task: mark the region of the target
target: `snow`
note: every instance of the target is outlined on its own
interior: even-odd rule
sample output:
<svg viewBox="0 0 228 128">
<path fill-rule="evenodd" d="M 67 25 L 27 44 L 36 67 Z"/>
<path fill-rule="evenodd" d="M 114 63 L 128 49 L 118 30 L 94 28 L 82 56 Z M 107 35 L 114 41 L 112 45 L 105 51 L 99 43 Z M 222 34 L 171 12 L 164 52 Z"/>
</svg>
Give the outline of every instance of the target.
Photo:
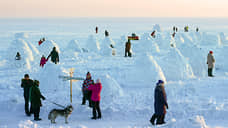
<svg viewBox="0 0 228 128">
<path fill-rule="evenodd" d="M 201 22 L 196 25 L 200 27 L 200 32 L 184 32 L 179 26 L 183 26 L 187 23 L 181 23 L 177 20 L 179 30 L 174 38 L 171 36 L 173 24 L 162 20 L 160 24 L 153 25 L 153 30 L 157 30 L 155 39 L 150 36 L 151 30 L 151 25 L 156 23 L 149 21 L 139 22 L 137 19 L 130 24 L 125 21 L 117 22 L 106 20 L 97 20 L 108 25 L 103 28 L 99 26 L 99 30 L 106 29 L 113 34 L 108 37 L 104 37 L 104 33 L 93 34 L 85 30 L 95 29 L 93 28 L 96 24 L 83 19 L 73 22 L 62 21 L 62 26 L 57 25 L 59 21 L 52 21 L 51 25 L 49 23 L 37 21 L 37 26 L 24 21 L 17 25 L 17 21 L 11 21 L 12 25 L 15 26 L 15 30 L 3 25 L 4 21 L 0 22 L 0 25 L 4 31 L 0 31 L 0 41 L 1 45 L 0 50 L 0 105 L 1 112 L 0 121 L 0 128 L 56 128 L 105 128 L 109 127 L 118 128 L 150 128 L 154 127 L 169 128 L 227 128 L 228 110 L 228 97 L 227 93 L 228 75 L 228 61 L 226 58 L 228 51 L 228 41 L 227 36 L 228 32 L 224 28 L 228 26 L 227 23 L 222 26 L 211 27 L 212 25 Z M 102 120 L 91 120 L 92 110 L 86 105 L 81 105 L 82 95 L 81 91 L 82 81 L 74 81 L 72 88 L 73 92 L 72 103 L 74 110 L 68 120 L 69 124 L 65 124 L 64 117 L 58 117 L 55 124 L 51 124 L 47 117 L 49 112 L 55 108 L 62 109 L 51 102 L 66 106 L 70 104 L 70 82 L 59 78 L 59 76 L 69 76 L 69 68 L 75 68 L 73 76 L 84 78 L 89 70 L 94 81 L 99 78 L 103 87 L 101 94 L 101 102 Z M 43 106 L 41 107 L 40 116 L 43 120 L 38 122 L 34 121 L 32 116 L 27 118 L 24 113 L 24 105 L 23 90 L 20 86 L 21 80 L 27 72 L 32 80 L 40 80 L 40 89 L 46 100 L 42 102 Z M 159 79 L 164 80 L 169 107 L 165 120 L 167 124 L 160 126 L 153 126 L 148 122 L 154 111 L 154 90 L 156 83 Z M 54 47 L 56 47 L 60 57 L 60 64 L 54 64 L 49 60 L 42 68 L 38 65 L 43 54 L 46 58 Z M 141 40 L 131 41 L 133 54 L 133 57 L 124 57 L 125 44 L 127 40 L 126 36 L 133 32 L 137 33 Z M 216 77 L 208 78 L 207 73 L 206 56 L 211 49 L 214 53 L 216 62 L 213 72 Z M 18 61 L 14 59 L 17 51 L 22 55 L 22 60 Z M 40 45 L 38 43 L 39 38 L 44 36 L 49 38 Z M 20 24 L 24 25 L 27 24 L 27 27 L 20 27 Z M 110 44 L 114 45 L 114 49 L 110 48 Z M 195 30 L 191 25 L 189 30 Z M 113 49 L 116 54 L 112 55 Z"/>
</svg>

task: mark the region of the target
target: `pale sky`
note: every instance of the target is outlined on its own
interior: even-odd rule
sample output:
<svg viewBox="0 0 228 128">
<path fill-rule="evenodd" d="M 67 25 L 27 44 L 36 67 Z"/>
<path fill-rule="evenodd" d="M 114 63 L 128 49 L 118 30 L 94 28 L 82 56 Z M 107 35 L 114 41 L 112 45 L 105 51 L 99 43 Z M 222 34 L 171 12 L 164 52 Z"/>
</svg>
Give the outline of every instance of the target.
<svg viewBox="0 0 228 128">
<path fill-rule="evenodd" d="M 49 17 L 228 17 L 228 0 L 0 0 L 0 18 L 12 18 Z"/>
</svg>

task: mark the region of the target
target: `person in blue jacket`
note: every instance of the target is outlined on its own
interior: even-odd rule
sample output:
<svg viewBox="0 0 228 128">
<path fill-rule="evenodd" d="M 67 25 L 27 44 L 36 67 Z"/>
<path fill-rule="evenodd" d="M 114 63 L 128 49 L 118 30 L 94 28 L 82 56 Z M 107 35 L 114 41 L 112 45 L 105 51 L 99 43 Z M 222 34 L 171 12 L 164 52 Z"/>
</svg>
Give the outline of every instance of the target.
<svg viewBox="0 0 228 128">
<path fill-rule="evenodd" d="M 155 119 L 157 119 L 156 122 L 156 124 L 163 124 L 165 123 L 164 118 L 165 120 L 166 108 L 168 109 L 168 105 L 167 101 L 166 94 L 164 86 L 164 82 L 165 81 L 159 80 L 156 85 L 155 89 L 154 98 L 154 108 L 155 112 L 151 118 L 150 121 L 152 124 L 153 126 L 154 124 Z"/>
</svg>

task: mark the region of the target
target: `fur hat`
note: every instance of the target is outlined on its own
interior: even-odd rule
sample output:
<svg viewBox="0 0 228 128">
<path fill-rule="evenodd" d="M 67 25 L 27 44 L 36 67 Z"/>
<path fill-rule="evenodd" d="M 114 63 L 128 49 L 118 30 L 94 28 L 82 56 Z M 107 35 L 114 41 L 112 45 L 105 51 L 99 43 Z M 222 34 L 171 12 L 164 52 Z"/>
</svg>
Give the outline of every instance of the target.
<svg viewBox="0 0 228 128">
<path fill-rule="evenodd" d="M 96 83 L 101 83 L 100 79 L 98 79 L 97 78 Z"/>
</svg>

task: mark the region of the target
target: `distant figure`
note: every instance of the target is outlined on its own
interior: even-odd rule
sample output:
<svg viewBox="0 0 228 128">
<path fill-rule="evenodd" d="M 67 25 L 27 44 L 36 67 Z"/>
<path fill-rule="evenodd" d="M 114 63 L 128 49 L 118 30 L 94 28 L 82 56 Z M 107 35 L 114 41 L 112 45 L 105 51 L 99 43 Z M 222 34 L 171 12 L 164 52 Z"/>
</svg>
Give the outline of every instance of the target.
<svg viewBox="0 0 228 128">
<path fill-rule="evenodd" d="M 176 26 L 176 31 L 177 33 L 178 29 Z"/>
<path fill-rule="evenodd" d="M 130 53 L 131 47 L 131 43 L 129 39 L 128 40 L 125 45 L 125 57 L 128 57 L 126 56 L 131 57 L 131 51 Z"/>
<path fill-rule="evenodd" d="M 56 64 L 59 62 L 59 56 L 57 50 L 56 52 L 56 47 L 53 47 L 53 49 L 49 55 L 47 59 L 48 61 L 49 57 L 51 57 L 51 61 Z"/>
<path fill-rule="evenodd" d="M 18 51 L 15 57 L 15 60 L 21 60 L 21 56 L 19 52 Z"/>
<path fill-rule="evenodd" d="M 86 104 L 86 100 L 90 101 L 89 102 L 89 107 L 92 107 L 91 98 L 91 96 L 92 92 L 88 90 L 88 88 L 89 86 L 94 84 L 94 80 L 93 82 L 90 72 L 87 72 L 86 79 L 87 80 L 84 80 L 82 87 L 83 98 L 82 99 L 82 105 L 85 105 Z"/>
<path fill-rule="evenodd" d="M 177 30 L 176 29 L 174 25 L 173 27 L 173 31 Z"/>
<path fill-rule="evenodd" d="M 45 40 L 45 38 L 43 38 L 39 40 L 38 44 L 41 45 Z"/>
<path fill-rule="evenodd" d="M 189 28 L 188 26 L 185 26 L 184 29 L 185 32 L 188 32 Z"/>
<path fill-rule="evenodd" d="M 48 60 L 49 59 L 46 59 L 44 55 L 41 57 L 40 64 L 40 66 L 43 67 L 46 63 Z"/>
<path fill-rule="evenodd" d="M 152 37 L 155 38 L 155 31 L 156 33 L 155 29 L 151 34 Z"/>
<path fill-rule="evenodd" d="M 30 116 L 30 113 L 32 112 L 32 108 L 30 105 L 30 111 L 29 108 L 29 100 L 30 96 L 29 91 L 33 84 L 33 80 L 29 79 L 29 75 L 27 74 L 25 74 L 23 79 L 21 81 L 21 88 L 25 89 L 24 90 L 24 94 L 25 106 L 25 112 L 27 116 Z"/>
<path fill-rule="evenodd" d="M 208 75 L 209 77 L 213 77 L 212 73 L 214 66 L 215 60 L 213 55 L 213 51 L 210 51 L 208 54 L 207 58 L 208 70 Z"/>
<path fill-rule="evenodd" d="M 101 100 L 100 94 L 102 89 L 102 85 L 99 79 L 97 79 L 96 84 L 91 84 L 88 88 L 88 90 L 92 91 L 92 96 L 91 96 L 93 111 L 92 110 L 93 116 L 91 119 L 100 119 L 102 117 L 100 107 L 100 98 Z M 97 115 L 98 113 L 98 117 Z"/>
<path fill-rule="evenodd" d="M 200 31 L 199 30 L 198 26 L 196 29 L 196 32 Z"/>
<path fill-rule="evenodd" d="M 39 82 L 38 80 L 34 80 L 34 83 L 30 90 L 30 96 L 31 94 L 30 99 L 32 106 L 32 110 L 34 114 L 34 120 L 36 121 L 40 121 L 41 119 L 40 117 L 39 119 L 40 107 L 42 106 L 41 99 L 40 101 L 41 97 L 44 101 L 45 99 L 45 98 L 41 93 L 39 87 Z"/>
<path fill-rule="evenodd" d="M 96 33 L 98 33 L 98 29 L 97 25 L 95 29 Z"/>
<path fill-rule="evenodd" d="M 173 31 L 172 37 L 174 38 L 176 33 L 174 32 Z"/>
<path fill-rule="evenodd" d="M 163 124 L 165 123 L 164 118 L 165 120 L 166 108 L 168 109 L 168 105 L 167 101 L 166 94 L 164 86 L 164 82 L 161 80 L 159 80 L 156 85 L 154 95 L 154 110 L 155 112 L 151 118 L 150 121 L 152 124 L 153 125 L 154 125 L 154 121 L 156 120 L 156 124 Z"/>
<path fill-rule="evenodd" d="M 106 29 L 105 31 L 105 37 L 108 37 L 109 35 L 109 33 Z"/>
</svg>

